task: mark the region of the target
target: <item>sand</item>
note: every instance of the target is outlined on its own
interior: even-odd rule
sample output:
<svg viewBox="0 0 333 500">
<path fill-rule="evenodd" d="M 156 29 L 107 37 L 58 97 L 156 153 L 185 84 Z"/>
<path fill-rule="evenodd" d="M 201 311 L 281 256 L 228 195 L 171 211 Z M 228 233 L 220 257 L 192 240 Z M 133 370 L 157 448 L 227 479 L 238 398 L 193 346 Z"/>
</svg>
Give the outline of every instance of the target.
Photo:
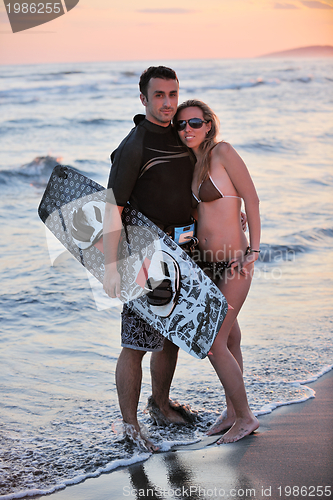
<svg viewBox="0 0 333 500">
<path fill-rule="evenodd" d="M 333 417 L 333 370 L 310 385 L 316 392 L 316 397 L 305 402 L 278 408 L 268 415 L 259 416 L 260 429 L 254 434 L 236 443 L 221 445 L 212 444 L 201 449 L 185 449 L 152 455 L 148 460 L 104 474 L 95 479 L 89 479 L 84 482 L 51 495 L 52 500 L 117 500 L 127 498 L 186 498 L 199 499 L 203 498 L 272 499 L 321 499 L 333 498 Z"/>
</svg>

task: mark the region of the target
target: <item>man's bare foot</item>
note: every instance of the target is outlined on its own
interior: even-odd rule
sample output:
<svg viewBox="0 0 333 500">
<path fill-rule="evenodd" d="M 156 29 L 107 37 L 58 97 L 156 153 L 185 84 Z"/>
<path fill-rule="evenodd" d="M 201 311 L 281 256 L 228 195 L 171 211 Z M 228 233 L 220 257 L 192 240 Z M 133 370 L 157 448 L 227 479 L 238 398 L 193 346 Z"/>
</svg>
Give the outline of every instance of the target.
<svg viewBox="0 0 333 500">
<path fill-rule="evenodd" d="M 217 442 L 217 444 L 221 444 L 232 443 L 237 441 L 241 439 L 255 431 L 259 427 L 259 423 L 257 419 L 253 416 L 252 418 L 247 418 L 237 419 L 236 421 L 229 431 L 224 434 Z"/>
<path fill-rule="evenodd" d="M 123 422 L 124 429 L 124 433 L 127 438 L 137 446 L 145 451 L 151 452 L 151 453 L 159 451 L 159 447 L 155 445 L 145 436 L 143 434 L 140 429 L 135 429 L 134 425 Z"/>
<path fill-rule="evenodd" d="M 156 404 L 152 396 L 148 400 L 147 409 L 151 417 L 157 425 L 170 425 L 168 424 L 185 425 L 194 422 L 197 416 L 197 413 L 193 411 L 187 406 L 181 405 L 177 402 L 170 400 L 168 401 L 168 405 L 162 409 Z"/>
<path fill-rule="evenodd" d="M 189 423 L 194 421 L 195 417 L 189 406 L 181 405 L 176 401 L 169 399 L 169 403 L 168 408 L 165 408 L 164 414 L 167 419 L 170 423 L 181 425 L 185 425 Z"/>
<path fill-rule="evenodd" d="M 178 412 L 174 410 L 169 406 L 169 407 L 164 410 L 164 413 L 160 410 L 164 417 L 166 422 L 170 423 L 168 424 L 185 425 L 187 422 L 185 420 Z"/>
<path fill-rule="evenodd" d="M 231 428 L 234 424 L 236 419 L 235 414 L 229 415 L 228 414 L 227 409 L 225 409 L 222 413 L 216 420 L 206 433 L 207 436 L 211 435 L 218 434 Z"/>
</svg>

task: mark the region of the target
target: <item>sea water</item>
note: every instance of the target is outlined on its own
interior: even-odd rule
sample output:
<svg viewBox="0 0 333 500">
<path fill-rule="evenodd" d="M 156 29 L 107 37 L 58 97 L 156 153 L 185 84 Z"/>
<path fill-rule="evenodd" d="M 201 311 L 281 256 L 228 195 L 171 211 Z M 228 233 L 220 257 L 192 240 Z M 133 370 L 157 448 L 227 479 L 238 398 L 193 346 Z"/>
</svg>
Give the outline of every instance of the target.
<svg viewBox="0 0 333 500">
<path fill-rule="evenodd" d="M 114 379 L 116 361 L 120 351 L 120 309 L 98 307 L 85 271 L 67 252 L 50 259 L 45 228 L 37 214 L 37 208 L 56 160 L 71 166 L 106 186 L 109 170 L 109 155 L 132 128 L 132 116 L 144 111 L 139 99 L 138 78 L 146 67 L 159 61 L 143 62 L 89 63 L 13 66 L 2 66 L 0 70 L 0 119 L 1 149 L 0 166 L 1 274 L 0 403 L 1 419 L 0 498 L 18 498 L 51 492 L 137 460 L 145 460 L 148 455 L 124 441 Z M 262 233 L 261 252 L 250 293 L 240 315 L 245 382 L 250 404 L 256 414 L 268 413 L 278 406 L 303 401 L 315 395 L 306 385 L 333 367 L 332 304 L 333 120 L 333 67 L 330 59 L 251 59 L 245 60 L 162 61 L 177 71 L 181 86 L 180 99 L 201 98 L 214 109 L 221 121 L 221 138 L 231 143 L 244 159 L 251 173 L 261 201 Z M 166 450 L 174 443 L 193 442 L 201 436 L 225 406 L 223 390 L 208 360 L 199 361 L 181 351 L 170 397 L 198 411 L 198 423 L 194 428 L 155 427 L 145 412 L 146 401 L 151 393 L 148 355 L 144 358 L 142 390 L 139 407 L 139 419 L 153 439 Z"/>
</svg>

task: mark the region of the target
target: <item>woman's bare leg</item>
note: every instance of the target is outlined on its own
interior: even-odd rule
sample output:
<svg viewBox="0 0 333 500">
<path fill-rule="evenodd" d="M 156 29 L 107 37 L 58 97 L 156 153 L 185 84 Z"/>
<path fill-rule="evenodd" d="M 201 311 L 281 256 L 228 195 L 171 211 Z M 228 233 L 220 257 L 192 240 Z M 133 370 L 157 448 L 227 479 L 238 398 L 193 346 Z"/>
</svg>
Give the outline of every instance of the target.
<svg viewBox="0 0 333 500">
<path fill-rule="evenodd" d="M 235 322 L 239 311 L 247 295 L 251 281 L 250 275 L 243 276 L 236 272 L 232 277 L 229 270 L 227 270 L 224 279 L 220 280 L 219 287 L 229 303 L 234 308 L 229 310 L 225 319 L 208 356 L 218 376 L 224 387 L 226 394 L 232 405 L 235 415 L 235 421 L 231 428 L 217 443 L 233 442 L 238 440 L 254 431 L 259 425 L 258 421 L 254 416 L 249 407 L 246 394 L 243 378 L 242 371 L 239 363 L 228 348 L 228 341 L 231 330 Z"/>
<path fill-rule="evenodd" d="M 207 435 L 214 435 L 227 430 L 232 427 L 234 423 L 236 418 L 235 411 L 229 396 L 225 393 L 226 401 L 226 407 L 221 414 L 207 432 Z M 240 346 L 241 342 L 241 331 L 237 319 L 236 319 L 233 324 L 230 331 L 227 344 L 227 347 L 238 363 L 242 372 L 243 372 L 243 361 L 242 354 Z"/>
</svg>

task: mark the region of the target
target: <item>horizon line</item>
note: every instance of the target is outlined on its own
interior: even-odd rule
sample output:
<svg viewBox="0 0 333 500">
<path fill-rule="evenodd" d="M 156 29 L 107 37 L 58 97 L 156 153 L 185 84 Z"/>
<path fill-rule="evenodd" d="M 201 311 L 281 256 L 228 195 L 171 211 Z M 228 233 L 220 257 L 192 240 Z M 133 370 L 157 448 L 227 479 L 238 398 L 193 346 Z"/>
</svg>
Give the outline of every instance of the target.
<svg viewBox="0 0 333 500">
<path fill-rule="evenodd" d="M 290 55 L 289 57 L 296 57 L 317 59 L 322 58 L 333 57 L 333 45 L 313 45 L 309 46 L 296 47 L 289 49 L 285 49 L 263 54 L 252 56 L 226 56 L 218 58 L 217 57 L 195 58 L 188 57 L 174 58 L 170 59 L 160 58 L 165 61 L 186 61 L 227 60 L 233 60 L 231 59 L 239 60 L 244 59 L 248 60 L 252 59 L 276 57 L 281 53 L 281 57 L 287 56 L 287 53 L 300 50 L 321 49 L 332 49 L 332 55 L 312 55 L 294 56 Z M 0 66 L 21 66 L 55 64 L 78 64 L 82 63 L 86 64 L 97 63 L 113 63 L 122 62 L 135 63 L 153 61 L 158 61 L 154 58 L 149 59 L 112 59 L 90 60 L 54 61 L 50 62 L 46 61 L 42 62 L 14 63 L 2 63 L 0 60 Z M 41 34 L 45 32 L 40 32 Z"/>
</svg>

